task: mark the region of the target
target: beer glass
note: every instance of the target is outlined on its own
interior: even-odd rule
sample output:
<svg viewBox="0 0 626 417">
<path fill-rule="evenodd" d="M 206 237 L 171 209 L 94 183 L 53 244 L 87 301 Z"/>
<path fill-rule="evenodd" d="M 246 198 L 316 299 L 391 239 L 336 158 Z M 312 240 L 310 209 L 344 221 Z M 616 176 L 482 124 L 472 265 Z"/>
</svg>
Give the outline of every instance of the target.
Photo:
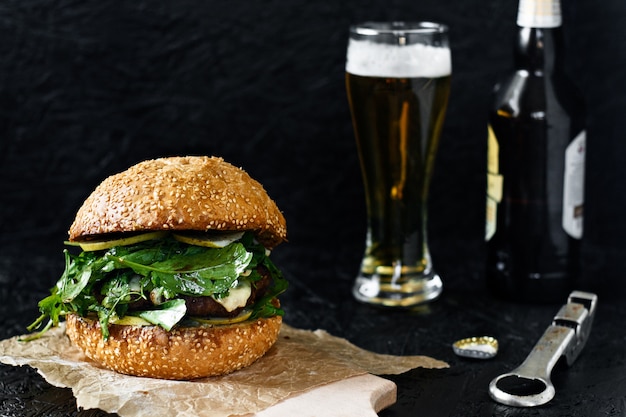
<svg viewBox="0 0 626 417">
<path fill-rule="evenodd" d="M 429 22 L 371 22 L 350 27 L 346 64 L 346 86 L 365 190 L 367 213 L 367 231 L 365 253 L 352 291 L 357 300 L 377 305 L 392 307 L 411 307 L 435 299 L 442 292 L 442 281 L 433 268 L 427 240 L 427 200 L 430 182 L 449 95 L 451 75 L 451 55 L 449 47 L 447 26 Z"/>
</svg>

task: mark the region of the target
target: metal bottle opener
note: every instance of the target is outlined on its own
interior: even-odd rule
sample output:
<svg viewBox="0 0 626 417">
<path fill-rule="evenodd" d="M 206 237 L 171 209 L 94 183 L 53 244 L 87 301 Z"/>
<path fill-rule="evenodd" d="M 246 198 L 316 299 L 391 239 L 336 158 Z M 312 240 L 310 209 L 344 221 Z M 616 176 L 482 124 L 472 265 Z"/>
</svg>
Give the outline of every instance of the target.
<svg viewBox="0 0 626 417">
<path fill-rule="evenodd" d="M 563 305 L 548 328 L 521 365 L 512 371 L 501 375 L 492 380 L 489 386 L 489 391 L 491 398 L 502 404 L 520 407 L 530 407 L 542 405 L 550 401 L 555 396 L 555 389 L 550 379 L 551 373 L 553 368 L 561 356 L 565 355 L 568 366 L 574 362 L 584 347 L 590 333 L 597 303 L 597 296 L 591 293 L 575 291 L 569 295 L 567 304 Z"/>
</svg>

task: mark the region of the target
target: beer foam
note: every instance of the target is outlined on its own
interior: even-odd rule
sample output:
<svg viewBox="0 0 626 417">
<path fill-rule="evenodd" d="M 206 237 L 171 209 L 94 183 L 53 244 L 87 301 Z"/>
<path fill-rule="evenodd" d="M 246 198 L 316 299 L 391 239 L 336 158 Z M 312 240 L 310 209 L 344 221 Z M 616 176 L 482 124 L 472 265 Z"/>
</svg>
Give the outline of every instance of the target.
<svg viewBox="0 0 626 417">
<path fill-rule="evenodd" d="M 422 44 L 402 45 L 392 45 L 349 39 L 346 64 L 346 72 L 356 75 L 378 77 L 410 78 L 421 77 L 433 78 L 451 75 L 451 50 L 447 47 L 436 47 Z"/>
</svg>

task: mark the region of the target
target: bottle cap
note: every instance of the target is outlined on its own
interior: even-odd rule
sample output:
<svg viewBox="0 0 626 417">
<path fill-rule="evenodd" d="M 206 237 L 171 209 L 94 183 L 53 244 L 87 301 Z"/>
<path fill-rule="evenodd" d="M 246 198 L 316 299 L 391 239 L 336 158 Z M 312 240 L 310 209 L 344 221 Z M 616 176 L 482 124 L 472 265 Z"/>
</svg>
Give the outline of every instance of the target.
<svg viewBox="0 0 626 417">
<path fill-rule="evenodd" d="M 487 336 L 483 336 L 481 337 L 472 337 L 456 341 L 453 345 L 453 352 L 459 356 L 477 359 L 489 359 L 496 356 L 498 349 L 498 342 L 495 338 Z"/>
<path fill-rule="evenodd" d="M 560 27 L 562 23 L 560 0 L 520 0 L 517 19 L 517 25 L 521 27 L 542 28 L 551 28 Z"/>
</svg>

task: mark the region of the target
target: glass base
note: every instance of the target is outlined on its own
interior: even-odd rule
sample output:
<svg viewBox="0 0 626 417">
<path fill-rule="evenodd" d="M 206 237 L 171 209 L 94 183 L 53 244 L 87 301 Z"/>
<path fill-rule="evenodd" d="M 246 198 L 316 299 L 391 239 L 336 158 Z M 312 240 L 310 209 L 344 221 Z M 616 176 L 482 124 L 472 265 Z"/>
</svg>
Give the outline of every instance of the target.
<svg viewBox="0 0 626 417">
<path fill-rule="evenodd" d="M 427 275 L 417 275 L 406 277 L 399 279 L 377 274 L 360 274 L 357 278 L 353 290 L 354 297 L 359 301 L 379 306 L 408 308 L 429 302 L 435 299 L 441 294 L 443 286 L 441 278 L 433 272 Z"/>
</svg>

